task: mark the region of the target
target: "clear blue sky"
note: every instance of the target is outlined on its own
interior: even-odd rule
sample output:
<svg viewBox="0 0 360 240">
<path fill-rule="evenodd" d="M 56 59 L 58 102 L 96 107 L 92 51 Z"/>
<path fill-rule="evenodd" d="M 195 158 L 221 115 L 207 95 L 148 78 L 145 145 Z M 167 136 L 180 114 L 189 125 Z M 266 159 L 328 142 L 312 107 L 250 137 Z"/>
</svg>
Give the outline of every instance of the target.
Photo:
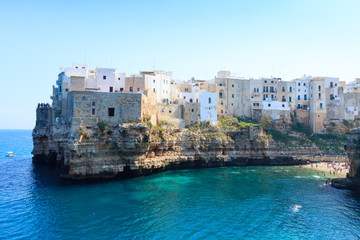
<svg viewBox="0 0 360 240">
<path fill-rule="evenodd" d="M 360 54 L 360 1 L 356 0 L 284 0 L 186 1 L 83 1 L 79 0 L 67 1 L 14 1 L 0 2 L 0 25 L 1 29 L 0 48 L 1 91 L 0 98 L 0 129 L 32 129 L 35 124 L 35 109 L 38 102 L 50 102 L 50 96 L 61 66 L 70 66 L 74 63 L 86 63 L 91 67 L 115 67 L 129 75 L 143 70 L 160 69 L 173 72 L 176 79 L 186 80 L 193 76 L 199 79 L 210 79 L 220 70 L 228 70 L 245 77 L 277 76 L 290 80 L 304 74 L 339 77 L 343 80 L 350 81 L 360 76 L 359 58 Z"/>
</svg>

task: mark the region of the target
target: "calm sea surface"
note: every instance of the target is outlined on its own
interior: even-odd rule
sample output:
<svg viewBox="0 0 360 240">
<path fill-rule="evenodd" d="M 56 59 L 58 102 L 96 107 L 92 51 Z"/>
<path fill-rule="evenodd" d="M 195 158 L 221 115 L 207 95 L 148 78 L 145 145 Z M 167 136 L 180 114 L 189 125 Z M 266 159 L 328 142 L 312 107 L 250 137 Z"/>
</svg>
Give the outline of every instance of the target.
<svg viewBox="0 0 360 240">
<path fill-rule="evenodd" d="M 299 169 L 295 167 L 237 167 L 174 171 L 157 174 L 149 177 L 98 183 L 63 183 L 55 175 L 57 169 L 50 169 L 45 166 L 34 166 L 31 161 L 32 140 L 30 130 L 0 130 L 0 239 L 188 239 L 360 239 L 360 197 L 349 191 L 335 189 L 324 185 L 325 179 L 312 169 Z M 11 150 L 16 154 L 16 158 L 6 158 L 5 153 Z M 296 210 L 295 205 L 303 206 Z"/>
</svg>

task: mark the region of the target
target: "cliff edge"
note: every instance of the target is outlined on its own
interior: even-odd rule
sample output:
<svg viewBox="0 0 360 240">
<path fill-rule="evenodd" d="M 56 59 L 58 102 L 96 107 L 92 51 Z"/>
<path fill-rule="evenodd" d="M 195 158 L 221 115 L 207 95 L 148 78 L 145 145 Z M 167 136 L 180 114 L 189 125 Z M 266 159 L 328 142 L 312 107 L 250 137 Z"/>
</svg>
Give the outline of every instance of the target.
<svg viewBox="0 0 360 240">
<path fill-rule="evenodd" d="M 336 188 L 343 189 L 349 189 L 360 192 L 360 128 L 355 129 L 351 130 L 347 133 L 348 137 L 348 142 L 346 146 L 345 147 L 350 163 L 350 169 L 348 174 L 346 178 L 334 179 L 332 181 L 332 186 Z"/>
</svg>

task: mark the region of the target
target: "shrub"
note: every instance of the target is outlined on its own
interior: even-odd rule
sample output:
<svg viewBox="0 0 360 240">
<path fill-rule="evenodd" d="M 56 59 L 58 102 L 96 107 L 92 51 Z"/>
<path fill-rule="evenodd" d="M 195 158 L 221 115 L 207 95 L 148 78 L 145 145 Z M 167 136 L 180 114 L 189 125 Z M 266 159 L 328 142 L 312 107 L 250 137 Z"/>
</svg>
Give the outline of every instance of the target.
<svg viewBox="0 0 360 240">
<path fill-rule="evenodd" d="M 147 121 L 146 123 L 147 127 L 148 125 L 151 129 L 153 125 L 152 125 L 151 121 Z"/>
<path fill-rule="evenodd" d="M 83 134 L 85 133 L 83 128 L 81 127 L 77 129 L 77 133 L 79 134 L 79 136 L 85 135 Z"/>
<path fill-rule="evenodd" d="M 90 139 L 90 134 L 89 133 L 85 133 L 84 137 L 86 138 L 84 139 Z"/>
<path fill-rule="evenodd" d="M 272 118 L 269 116 L 262 116 L 260 120 L 260 126 L 265 130 L 271 129 L 270 128 L 272 124 Z"/>
<path fill-rule="evenodd" d="M 352 127 L 353 125 L 353 123 L 345 119 L 343 119 L 342 123 L 347 127 Z"/>
<path fill-rule="evenodd" d="M 101 131 L 105 131 L 105 126 L 107 125 L 103 122 L 98 122 L 97 125 Z"/>
<path fill-rule="evenodd" d="M 305 125 L 302 123 L 298 121 L 294 121 L 296 122 L 293 122 L 291 126 L 291 130 L 294 131 L 305 134 L 308 138 L 309 137 L 313 134 L 313 132 L 310 127 Z"/>
</svg>

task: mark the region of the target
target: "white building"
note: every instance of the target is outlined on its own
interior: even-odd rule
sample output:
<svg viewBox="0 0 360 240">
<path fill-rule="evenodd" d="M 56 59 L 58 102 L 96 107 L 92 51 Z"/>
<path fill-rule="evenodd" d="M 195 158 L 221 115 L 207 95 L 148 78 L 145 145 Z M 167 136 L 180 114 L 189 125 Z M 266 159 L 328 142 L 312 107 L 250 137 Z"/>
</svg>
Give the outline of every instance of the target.
<svg viewBox="0 0 360 240">
<path fill-rule="evenodd" d="M 311 77 L 309 76 L 303 76 L 303 77 L 293 80 L 295 83 L 296 84 L 295 88 L 296 92 L 296 98 L 297 108 L 300 109 L 308 110 L 309 108 L 309 97 L 310 99 L 309 92 L 309 82 Z"/>
<path fill-rule="evenodd" d="M 147 89 L 151 89 L 152 91 L 157 93 L 157 102 L 169 102 L 171 99 L 171 92 L 172 92 L 170 87 L 172 79 L 172 72 L 167 72 L 159 70 L 153 71 L 144 71 L 139 74 L 130 76 L 126 78 L 125 89 L 129 92 L 141 92 Z"/>
<path fill-rule="evenodd" d="M 114 68 L 98 68 L 94 70 L 90 70 L 87 65 L 83 64 L 73 64 L 73 67 L 67 68 L 61 68 L 58 77 L 57 83 L 59 92 L 63 93 L 63 96 L 66 97 L 67 93 L 74 90 L 83 91 L 119 92 L 124 91 L 125 87 L 125 73 L 120 73 Z"/>
<path fill-rule="evenodd" d="M 180 99 L 190 103 L 199 103 L 200 107 L 200 122 L 209 121 L 216 126 L 217 122 L 217 95 L 216 91 L 210 92 L 204 89 L 201 89 L 201 83 L 194 80 L 190 81 L 190 82 L 182 84 L 181 88 L 187 92 L 180 92 Z M 205 84 L 207 83 L 202 83 Z"/>
</svg>

